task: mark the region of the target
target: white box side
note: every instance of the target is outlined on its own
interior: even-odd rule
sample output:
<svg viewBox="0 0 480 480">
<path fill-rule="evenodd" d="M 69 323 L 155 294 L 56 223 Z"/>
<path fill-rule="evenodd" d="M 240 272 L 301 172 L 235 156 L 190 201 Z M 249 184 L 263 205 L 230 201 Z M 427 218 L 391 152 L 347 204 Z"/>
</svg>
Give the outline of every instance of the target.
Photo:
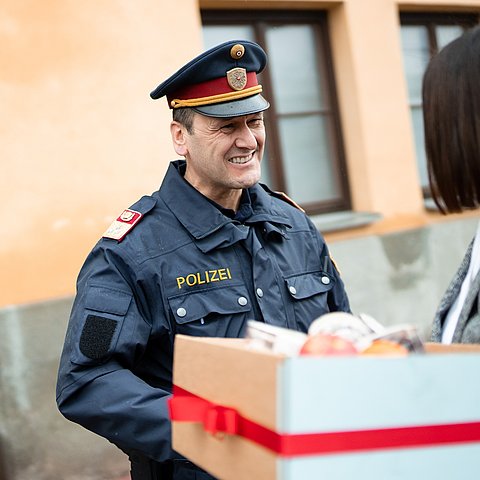
<svg viewBox="0 0 480 480">
<path fill-rule="evenodd" d="M 340 480 L 421 480 L 433 479 L 438 480 L 470 480 L 478 477 L 478 458 L 480 458 L 480 444 L 459 444 L 433 448 L 399 449 L 359 453 L 309 457 L 298 457 L 291 459 L 278 459 L 278 480 L 296 480 L 317 479 Z"/>
<path fill-rule="evenodd" d="M 338 357 L 322 358 L 295 357 L 285 360 L 279 367 L 278 417 L 279 433 L 310 433 L 419 425 L 480 421 L 480 384 L 477 380 L 480 369 L 480 355 L 413 355 L 407 358 Z"/>
</svg>

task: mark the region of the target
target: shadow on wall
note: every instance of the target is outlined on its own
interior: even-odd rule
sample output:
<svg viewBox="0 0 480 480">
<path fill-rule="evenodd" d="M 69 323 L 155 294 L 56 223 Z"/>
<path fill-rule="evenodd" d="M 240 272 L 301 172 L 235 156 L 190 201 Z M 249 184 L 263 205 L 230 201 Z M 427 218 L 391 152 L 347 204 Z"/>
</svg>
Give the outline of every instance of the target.
<svg viewBox="0 0 480 480">
<path fill-rule="evenodd" d="M 429 269 L 431 252 L 428 245 L 429 241 L 430 231 L 425 228 L 416 230 L 387 235 L 380 237 L 381 243 L 387 259 L 392 268 L 389 278 L 393 290 L 398 290 L 407 289 L 421 280 L 425 273 Z"/>
<path fill-rule="evenodd" d="M 329 246 L 332 254 L 340 268 L 343 280 L 347 288 L 353 313 L 368 313 L 385 326 L 403 324 L 410 324 L 416 326 L 423 340 L 430 339 L 431 326 L 436 309 L 446 289 L 457 269 L 476 230 L 478 218 L 466 218 L 431 224 L 425 227 L 381 236 L 374 235 L 348 240 L 335 242 Z"/>
</svg>

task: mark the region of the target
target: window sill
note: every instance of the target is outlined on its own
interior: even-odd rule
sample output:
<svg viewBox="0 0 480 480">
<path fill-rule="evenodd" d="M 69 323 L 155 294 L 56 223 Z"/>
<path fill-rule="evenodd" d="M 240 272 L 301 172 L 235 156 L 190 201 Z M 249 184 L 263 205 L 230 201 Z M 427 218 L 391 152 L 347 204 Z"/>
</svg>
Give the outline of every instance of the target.
<svg viewBox="0 0 480 480">
<path fill-rule="evenodd" d="M 437 206 L 432 198 L 424 198 L 424 206 L 427 212 L 439 212 L 439 210 Z"/>
<path fill-rule="evenodd" d="M 319 231 L 323 233 L 326 233 L 349 229 L 366 226 L 376 222 L 383 218 L 381 214 L 368 212 L 361 212 L 346 211 L 342 212 L 337 212 L 326 214 L 316 215 L 310 216 L 310 218 Z"/>
</svg>

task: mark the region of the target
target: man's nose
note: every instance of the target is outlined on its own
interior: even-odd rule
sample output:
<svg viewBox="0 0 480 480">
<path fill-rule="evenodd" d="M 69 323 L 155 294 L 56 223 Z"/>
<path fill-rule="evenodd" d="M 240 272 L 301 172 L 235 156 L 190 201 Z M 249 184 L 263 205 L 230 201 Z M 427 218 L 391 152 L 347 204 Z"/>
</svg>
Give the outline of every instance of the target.
<svg viewBox="0 0 480 480">
<path fill-rule="evenodd" d="M 238 133 L 235 144 L 238 148 L 251 149 L 256 149 L 257 145 L 257 140 L 251 129 L 250 129 L 248 125 L 243 125 L 238 131 Z"/>
</svg>

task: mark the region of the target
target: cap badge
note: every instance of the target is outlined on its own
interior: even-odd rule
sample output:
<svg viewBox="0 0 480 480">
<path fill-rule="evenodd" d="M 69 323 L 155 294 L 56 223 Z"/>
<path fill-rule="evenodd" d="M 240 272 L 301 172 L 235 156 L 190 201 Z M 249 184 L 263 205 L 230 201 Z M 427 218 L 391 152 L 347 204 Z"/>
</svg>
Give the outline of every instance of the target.
<svg viewBox="0 0 480 480">
<path fill-rule="evenodd" d="M 243 45 L 239 44 L 236 44 L 231 48 L 230 53 L 231 57 L 236 60 L 237 60 L 243 57 L 245 51 L 245 47 Z"/>
<path fill-rule="evenodd" d="M 244 89 L 247 83 L 247 73 L 245 68 L 236 67 L 226 72 L 227 80 L 230 87 L 234 90 L 238 91 Z"/>
</svg>

